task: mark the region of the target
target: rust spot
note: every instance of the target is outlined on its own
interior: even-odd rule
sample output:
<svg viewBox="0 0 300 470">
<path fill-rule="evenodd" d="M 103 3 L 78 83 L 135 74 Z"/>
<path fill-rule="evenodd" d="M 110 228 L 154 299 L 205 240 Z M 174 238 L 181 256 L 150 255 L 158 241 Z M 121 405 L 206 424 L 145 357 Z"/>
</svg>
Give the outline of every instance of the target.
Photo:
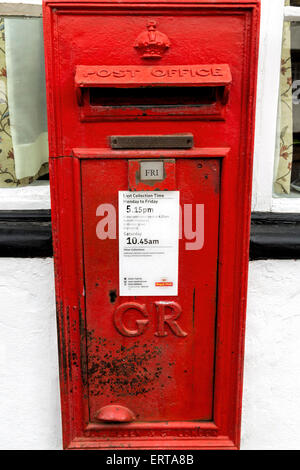
<svg viewBox="0 0 300 470">
<path fill-rule="evenodd" d="M 87 385 L 87 358 L 86 349 L 87 347 L 86 340 L 85 321 L 84 323 L 83 313 L 80 306 L 80 301 L 79 304 L 79 321 L 80 343 L 80 352 L 81 372 L 81 376 L 83 385 Z"/>
<path fill-rule="evenodd" d="M 57 303 L 57 325 L 58 337 L 59 353 L 60 373 L 63 373 L 63 376 L 64 382 L 67 382 L 67 368 L 66 347 L 65 338 L 64 325 L 63 304 L 62 300 L 60 303 Z"/>
<path fill-rule="evenodd" d="M 155 341 L 147 344 L 142 344 L 138 341 L 136 341 L 128 347 L 116 343 L 111 340 L 95 336 L 93 331 L 88 332 L 88 367 L 89 391 L 92 396 L 105 396 L 109 398 L 113 394 L 117 397 L 142 395 L 147 393 L 153 391 L 163 372 L 160 362 L 158 362 L 163 353 L 162 348 L 158 346 Z"/>
<path fill-rule="evenodd" d="M 72 367 L 71 348 L 71 344 L 69 343 L 68 346 L 68 372 L 70 381 L 72 384 Z M 71 335 L 70 334 L 70 308 L 68 305 L 65 310 L 65 312 L 67 323 L 67 328 L 69 342 Z"/>
</svg>

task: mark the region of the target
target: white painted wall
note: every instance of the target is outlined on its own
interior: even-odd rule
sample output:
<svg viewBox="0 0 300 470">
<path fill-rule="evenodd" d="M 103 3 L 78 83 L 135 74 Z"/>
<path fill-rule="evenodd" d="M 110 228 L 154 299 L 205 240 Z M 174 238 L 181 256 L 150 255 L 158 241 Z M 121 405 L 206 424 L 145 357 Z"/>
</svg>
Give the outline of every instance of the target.
<svg viewBox="0 0 300 470">
<path fill-rule="evenodd" d="M 61 447 L 61 435 L 56 328 L 53 265 L 52 259 L 26 259 L 0 258 L 0 385 L 0 449 L 57 449 Z"/>
<path fill-rule="evenodd" d="M 61 449 L 61 434 L 56 329 L 54 298 L 53 268 L 52 259 L 0 259 L 0 296 L 1 300 L 0 331 L 0 449 Z M 269 261 L 250 262 L 248 310 L 247 322 L 242 432 L 242 449 L 300 449 L 299 429 L 300 425 L 300 308 L 300 261 Z"/>
<path fill-rule="evenodd" d="M 4 3 L 15 4 L 25 4 L 29 5 L 33 4 L 36 5 L 40 5 L 42 4 L 42 0 L 1 0 L 1 3 L 6 4 Z"/>
<path fill-rule="evenodd" d="M 270 260 L 250 262 L 247 321 L 243 409 L 242 432 L 242 449 L 300 449 L 300 334 L 300 260 Z"/>
</svg>

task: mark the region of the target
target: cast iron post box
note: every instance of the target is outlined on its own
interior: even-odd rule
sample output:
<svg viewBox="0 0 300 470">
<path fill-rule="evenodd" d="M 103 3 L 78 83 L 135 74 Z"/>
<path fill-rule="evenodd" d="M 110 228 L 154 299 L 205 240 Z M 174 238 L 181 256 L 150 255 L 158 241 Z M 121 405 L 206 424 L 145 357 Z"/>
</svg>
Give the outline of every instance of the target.
<svg viewBox="0 0 300 470">
<path fill-rule="evenodd" d="M 74 449 L 126 448 L 141 449 L 233 449 L 239 447 L 247 276 L 259 13 L 259 0 L 159 0 L 125 0 L 65 1 L 46 0 L 44 4 L 53 232 L 59 341 L 61 397 L 64 447 Z"/>
</svg>

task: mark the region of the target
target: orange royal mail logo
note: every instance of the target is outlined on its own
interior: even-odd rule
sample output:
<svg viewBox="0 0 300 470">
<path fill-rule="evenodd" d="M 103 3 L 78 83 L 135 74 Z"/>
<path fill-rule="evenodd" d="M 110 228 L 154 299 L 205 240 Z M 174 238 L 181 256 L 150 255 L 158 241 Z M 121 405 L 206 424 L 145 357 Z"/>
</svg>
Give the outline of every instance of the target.
<svg viewBox="0 0 300 470">
<path fill-rule="evenodd" d="M 156 282 L 155 281 L 155 286 L 158 287 L 171 287 L 173 286 L 173 282 L 168 281 L 164 279 L 163 280 Z"/>
</svg>

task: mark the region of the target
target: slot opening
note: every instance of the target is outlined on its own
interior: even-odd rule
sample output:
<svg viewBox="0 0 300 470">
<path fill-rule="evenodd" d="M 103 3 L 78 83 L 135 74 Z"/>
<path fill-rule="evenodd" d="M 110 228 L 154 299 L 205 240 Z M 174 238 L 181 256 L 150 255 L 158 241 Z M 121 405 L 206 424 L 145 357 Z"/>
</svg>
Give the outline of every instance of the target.
<svg viewBox="0 0 300 470">
<path fill-rule="evenodd" d="M 175 86 L 171 87 L 158 87 L 148 86 L 146 87 L 131 88 L 103 87 L 93 87 L 89 88 L 89 102 L 91 107 L 101 107 L 118 108 L 122 107 L 137 108 L 143 108 L 197 107 L 216 104 L 220 92 L 224 94 L 224 87 L 215 87 L 211 86 L 207 87 L 198 86 L 188 87 Z"/>
</svg>

